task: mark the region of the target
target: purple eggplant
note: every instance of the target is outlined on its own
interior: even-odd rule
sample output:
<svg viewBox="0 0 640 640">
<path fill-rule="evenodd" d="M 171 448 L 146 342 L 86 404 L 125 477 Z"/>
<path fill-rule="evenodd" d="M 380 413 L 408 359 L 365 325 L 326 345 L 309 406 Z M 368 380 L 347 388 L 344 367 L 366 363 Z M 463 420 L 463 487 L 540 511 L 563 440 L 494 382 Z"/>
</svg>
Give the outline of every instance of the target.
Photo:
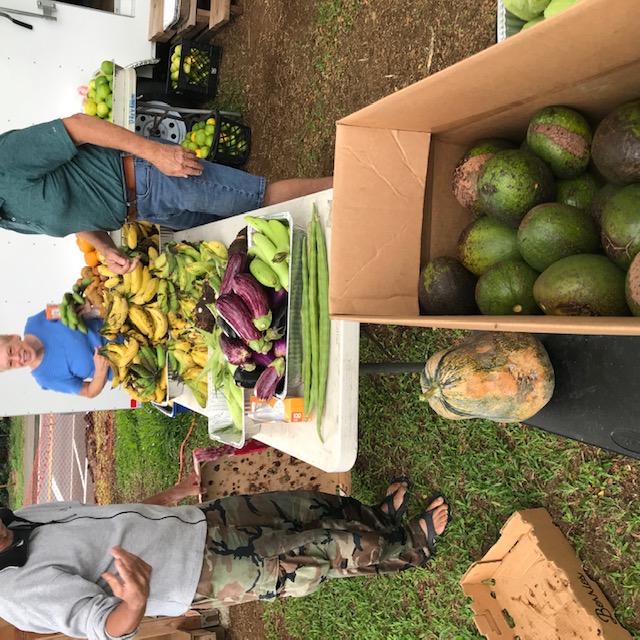
<svg viewBox="0 0 640 640">
<path fill-rule="evenodd" d="M 220 286 L 219 295 L 229 294 L 233 289 L 233 282 L 236 275 L 245 271 L 247 264 L 247 254 L 243 252 L 239 252 L 229 256 L 222 281 Z"/>
<path fill-rule="evenodd" d="M 286 299 L 281 302 L 279 306 L 273 308 L 271 326 L 266 330 L 265 335 L 266 339 L 274 341 L 286 335 L 287 323 L 288 303 Z"/>
<path fill-rule="evenodd" d="M 251 370 L 238 366 L 234 372 L 234 381 L 244 388 L 254 388 L 260 376 L 264 369 L 263 367 L 257 366 Z"/>
<path fill-rule="evenodd" d="M 276 358 L 271 349 L 268 353 L 254 353 L 252 358 L 255 363 L 260 366 L 265 367 L 269 366 L 273 360 Z"/>
<path fill-rule="evenodd" d="M 285 358 L 287 354 L 287 342 L 286 337 L 281 337 L 274 343 L 273 348 L 274 357 L 278 358 L 280 357 Z"/>
<path fill-rule="evenodd" d="M 222 352 L 227 361 L 231 364 L 255 368 L 252 359 L 253 353 L 249 348 L 242 340 L 230 338 L 223 333 L 221 333 L 219 337 L 219 344 Z"/>
<path fill-rule="evenodd" d="M 265 342 L 262 334 L 253 324 L 250 312 L 243 300 L 237 295 L 233 293 L 228 293 L 218 297 L 215 304 L 216 311 L 233 329 L 238 335 L 253 351 L 265 353 L 270 349 L 270 343 Z"/>
<path fill-rule="evenodd" d="M 272 318 L 272 314 L 265 291 L 262 286 L 251 274 L 245 273 L 237 273 L 233 279 L 232 284 L 232 291 L 241 297 L 251 312 L 253 323 L 259 331 L 265 331 L 271 324 Z"/>
<path fill-rule="evenodd" d="M 218 314 L 216 317 L 216 323 L 223 333 L 230 338 L 238 339 L 239 337 L 232 327 Z"/>
<path fill-rule="evenodd" d="M 254 394 L 259 400 L 266 401 L 270 400 L 275 393 L 284 375 L 285 369 L 285 360 L 282 358 L 276 358 L 260 375 L 256 383 L 254 390 Z"/>
</svg>

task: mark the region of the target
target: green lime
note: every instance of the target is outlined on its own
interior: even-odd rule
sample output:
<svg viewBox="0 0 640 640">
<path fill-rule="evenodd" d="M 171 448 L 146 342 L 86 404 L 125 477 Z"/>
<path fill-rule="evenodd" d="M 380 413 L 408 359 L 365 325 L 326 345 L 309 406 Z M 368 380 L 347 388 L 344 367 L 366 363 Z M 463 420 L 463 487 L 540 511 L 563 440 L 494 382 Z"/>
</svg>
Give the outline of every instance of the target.
<svg viewBox="0 0 640 640">
<path fill-rule="evenodd" d="M 178 44 L 174 49 L 173 53 L 179 57 L 181 53 L 182 49 L 182 45 L 180 44 Z"/>
<path fill-rule="evenodd" d="M 106 60 L 101 63 L 101 68 L 102 72 L 106 75 L 112 75 L 113 73 L 113 62 L 110 60 Z"/>
<path fill-rule="evenodd" d="M 100 102 L 98 103 L 97 104 L 97 115 L 101 118 L 106 119 L 109 115 L 110 110 L 106 103 L 104 102 Z"/>
<path fill-rule="evenodd" d="M 109 80 L 108 79 L 106 75 L 102 74 L 99 75 L 95 77 L 95 87 L 96 89 L 101 86 L 104 85 L 108 85 Z"/>
<path fill-rule="evenodd" d="M 183 65 L 183 67 L 184 73 L 188 75 L 190 73 L 191 69 L 191 65 L 185 62 Z"/>
<path fill-rule="evenodd" d="M 200 150 L 200 156 L 201 158 L 205 158 L 209 155 L 210 151 L 211 151 L 210 146 L 202 146 Z"/>
<path fill-rule="evenodd" d="M 91 90 L 95 90 L 95 79 L 90 79 L 88 83 L 88 89 Z"/>
<path fill-rule="evenodd" d="M 206 139 L 205 142 L 206 146 L 211 147 L 213 144 L 213 135 L 206 135 Z"/>
<path fill-rule="evenodd" d="M 199 129 L 196 133 L 194 142 L 200 147 L 204 146 L 206 142 L 206 134 L 203 129 Z"/>
<path fill-rule="evenodd" d="M 215 131 L 215 125 L 213 124 L 206 124 L 205 129 L 206 134 L 209 135 L 213 135 Z"/>
<path fill-rule="evenodd" d="M 111 95 L 111 91 L 108 84 L 102 84 L 96 88 L 96 97 L 98 102 L 103 102 L 110 93 Z"/>
<path fill-rule="evenodd" d="M 97 113 L 97 106 L 96 102 L 92 99 L 87 99 L 84 105 L 84 113 L 91 116 L 95 116 Z"/>
<path fill-rule="evenodd" d="M 109 109 L 112 109 L 112 94 L 108 94 L 110 95 L 107 95 L 104 101 L 106 105 L 107 105 Z"/>
<path fill-rule="evenodd" d="M 87 94 L 87 98 L 91 100 L 94 100 L 96 95 L 96 93 L 95 89 L 90 89 Z"/>
</svg>

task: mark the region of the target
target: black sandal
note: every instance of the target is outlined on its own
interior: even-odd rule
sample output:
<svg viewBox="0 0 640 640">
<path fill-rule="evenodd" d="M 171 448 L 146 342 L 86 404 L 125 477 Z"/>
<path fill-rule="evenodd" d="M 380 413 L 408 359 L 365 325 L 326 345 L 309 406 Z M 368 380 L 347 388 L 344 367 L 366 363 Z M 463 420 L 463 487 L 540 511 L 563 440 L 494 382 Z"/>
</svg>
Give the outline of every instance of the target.
<svg viewBox="0 0 640 640">
<path fill-rule="evenodd" d="M 402 483 L 406 485 L 406 490 L 404 498 L 400 507 L 396 510 L 394 503 L 396 495 L 400 489 L 397 489 L 392 493 L 386 496 L 379 505 L 380 510 L 385 504 L 389 512 L 383 512 L 396 524 L 400 524 L 407 508 L 408 498 L 408 494 L 412 486 L 410 481 L 405 475 L 391 480 L 389 486 L 398 483 Z"/>
<path fill-rule="evenodd" d="M 443 493 L 437 492 L 431 496 L 427 503 L 429 506 L 438 498 L 443 498 L 443 503 L 426 510 L 410 522 L 409 526 L 415 540 L 419 541 L 420 546 L 428 548 L 430 558 L 435 554 L 437 540 L 443 536 L 446 532 L 446 528 L 451 520 L 451 508 Z M 444 505 L 448 507 L 448 512 L 447 522 L 445 528 L 441 534 L 437 534 L 433 522 L 433 515 L 435 511 Z M 427 533 L 425 533 L 420 525 L 420 520 L 424 520 L 427 527 Z"/>
</svg>

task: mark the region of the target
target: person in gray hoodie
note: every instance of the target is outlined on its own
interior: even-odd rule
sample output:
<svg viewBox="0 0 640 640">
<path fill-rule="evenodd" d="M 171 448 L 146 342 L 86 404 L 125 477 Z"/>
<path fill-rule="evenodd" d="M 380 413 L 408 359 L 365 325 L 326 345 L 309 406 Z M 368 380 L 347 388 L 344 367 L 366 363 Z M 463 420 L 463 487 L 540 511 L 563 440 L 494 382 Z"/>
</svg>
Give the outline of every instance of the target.
<svg viewBox="0 0 640 640">
<path fill-rule="evenodd" d="M 97 506 L 63 502 L 29 506 L 14 513 L 0 508 L 0 617 L 21 630 L 42 633 L 56 632 L 92 640 L 128 640 L 136 635 L 143 616 L 180 616 L 190 608 L 200 609 L 287 596 L 303 596 L 313 592 L 327 579 L 401 571 L 426 564 L 435 551 L 435 543 L 449 522 L 449 507 L 441 493 L 433 496 L 424 512 L 402 525 L 409 483 L 404 477 L 393 481 L 381 505 L 369 507 L 352 498 L 301 490 L 226 497 L 198 505 L 170 506 L 188 495 L 197 495 L 201 488 L 194 473 L 186 481 L 139 504 Z"/>
</svg>

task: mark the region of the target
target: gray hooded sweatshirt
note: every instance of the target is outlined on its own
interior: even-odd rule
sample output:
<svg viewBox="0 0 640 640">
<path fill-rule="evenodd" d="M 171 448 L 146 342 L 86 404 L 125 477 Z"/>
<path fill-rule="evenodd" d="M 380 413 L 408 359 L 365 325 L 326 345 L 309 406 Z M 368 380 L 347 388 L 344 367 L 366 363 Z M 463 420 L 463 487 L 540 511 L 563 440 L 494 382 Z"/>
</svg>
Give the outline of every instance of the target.
<svg viewBox="0 0 640 640">
<path fill-rule="evenodd" d="M 121 601 L 113 595 L 108 585 L 100 575 L 105 572 L 116 573 L 110 549 L 116 545 L 140 557 L 152 567 L 150 593 L 145 616 L 179 616 L 188 609 L 194 597 L 202 566 L 206 529 L 205 515 L 200 508 L 192 506 L 167 507 L 145 504 L 93 506 L 73 502 L 60 502 L 32 506 L 17 511 L 15 515 L 34 522 L 69 521 L 36 528 L 31 534 L 28 559 L 24 567 L 8 567 L 0 572 L 0 617 L 21 630 L 43 633 L 59 632 L 72 637 L 93 640 L 111 640 L 105 629 L 106 618 Z"/>
</svg>

